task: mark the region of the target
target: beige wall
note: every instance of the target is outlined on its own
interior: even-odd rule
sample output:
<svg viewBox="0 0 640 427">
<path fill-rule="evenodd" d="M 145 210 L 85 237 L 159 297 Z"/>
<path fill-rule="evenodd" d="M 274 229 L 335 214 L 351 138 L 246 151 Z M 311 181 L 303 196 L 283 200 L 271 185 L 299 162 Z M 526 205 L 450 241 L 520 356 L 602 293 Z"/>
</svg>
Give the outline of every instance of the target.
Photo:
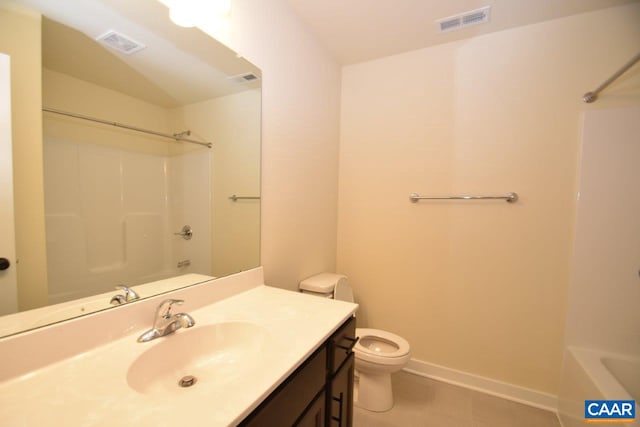
<svg viewBox="0 0 640 427">
<path fill-rule="evenodd" d="M 416 359 L 556 395 L 560 369 L 572 243 L 579 144 L 580 114 L 585 109 L 640 104 L 638 67 L 617 82 L 593 105 L 582 104 L 581 95 L 596 86 L 636 53 L 640 36 L 640 5 L 636 4 L 514 29 L 343 68 L 342 86 L 337 271 L 349 275 L 361 307 L 359 320 L 369 326 L 393 331 L 409 339 Z M 513 205 L 500 201 L 424 201 L 413 205 L 407 198 L 411 192 L 436 195 L 459 194 L 497 194 L 516 191 L 521 200 Z"/>
<path fill-rule="evenodd" d="M 11 5 L 3 0 L 0 4 L 0 51 L 11 56 L 11 74 L 14 187 L 14 206 L 15 214 L 18 291 L 18 304 L 20 310 L 35 308 L 47 304 L 47 282 L 44 213 L 41 136 L 42 132 L 41 111 L 41 43 L 40 16 L 10 9 Z"/>
<path fill-rule="evenodd" d="M 266 284 L 295 289 L 299 280 L 321 271 L 333 271 L 335 267 L 338 152 L 340 96 L 340 70 L 337 64 L 321 47 L 299 21 L 285 0 L 256 1 L 250 0 L 234 0 L 228 33 L 206 30 L 262 69 L 263 79 L 262 106 L 262 215 L 261 262 L 264 267 Z"/>
<path fill-rule="evenodd" d="M 42 89 L 42 104 L 49 108 L 72 112 L 169 134 L 175 132 L 169 126 L 172 115 L 171 110 L 77 78 L 45 68 L 42 73 L 43 84 Z M 51 113 L 44 113 L 44 133 L 47 137 L 64 139 L 111 147 L 117 149 L 155 155 L 168 155 L 170 146 L 175 143 L 171 140 L 159 138 L 154 136 Z"/>
<path fill-rule="evenodd" d="M 260 196 L 260 109 L 261 103 L 260 90 L 249 90 L 240 93 L 185 106 L 176 111 L 177 115 L 182 117 L 180 124 L 189 129 L 202 140 L 213 141 L 211 153 L 212 175 L 212 204 L 213 208 L 211 249 L 212 253 L 212 275 L 218 277 L 255 267 L 260 264 L 260 200 L 246 200 L 234 202 L 227 197 L 233 194 L 244 196 Z"/>
</svg>

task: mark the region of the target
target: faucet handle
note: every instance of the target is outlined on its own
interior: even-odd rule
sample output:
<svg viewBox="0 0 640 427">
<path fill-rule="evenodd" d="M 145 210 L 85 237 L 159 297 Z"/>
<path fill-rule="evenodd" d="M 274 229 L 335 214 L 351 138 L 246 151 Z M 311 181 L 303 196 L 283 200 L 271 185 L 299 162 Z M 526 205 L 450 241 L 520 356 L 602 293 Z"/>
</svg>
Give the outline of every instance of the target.
<svg viewBox="0 0 640 427">
<path fill-rule="evenodd" d="M 170 318 L 171 314 L 170 312 L 171 308 L 174 304 L 179 305 L 183 304 L 185 300 L 173 299 L 166 299 L 158 306 L 157 313 L 157 317 L 161 317 L 165 319 Z"/>
<path fill-rule="evenodd" d="M 136 300 L 140 298 L 138 294 L 132 289 L 123 285 L 119 285 L 114 288 L 124 291 L 124 295 L 126 302 L 130 302 Z"/>
<path fill-rule="evenodd" d="M 123 296 L 119 294 L 114 296 L 113 296 L 110 301 L 110 304 L 113 305 L 118 305 L 125 304 L 126 302 L 126 298 Z"/>
</svg>

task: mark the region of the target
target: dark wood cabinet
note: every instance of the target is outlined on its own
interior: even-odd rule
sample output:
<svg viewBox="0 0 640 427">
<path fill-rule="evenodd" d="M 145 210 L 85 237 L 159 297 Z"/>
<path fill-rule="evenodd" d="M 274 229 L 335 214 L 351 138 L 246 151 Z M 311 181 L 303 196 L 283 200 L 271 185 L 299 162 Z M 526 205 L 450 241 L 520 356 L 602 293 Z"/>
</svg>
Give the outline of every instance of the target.
<svg viewBox="0 0 640 427">
<path fill-rule="evenodd" d="M 327 342 L 328 352 L 328 370 L 330 375 L 334 375 L 346 360 L 353 352 L 353 348 L 357 340 L 355 336 L 356 322 L 355 317 L 352 317 L 345 322 L 329 339 Z"/>
<path fill-rule="evenodd" d="M 353 393 L 354 357 L 352 349 L 355 344 L 355 318 L 352 317 L 345 322 L 329 339 L 292 374 L 257 408 L 239 425 L 245 427 L 285 427 L 289 426 L 304 427 L 351 427 L 353 415 Z"/>
<path fill-rule="evenodd" d="M 310 406 L 301 417 L 294 425 L 297 427 L 325 427 L 326 419 L 326 395 L 324 391 L 319 395 L 317 396 Z"/>
<path fill-rule="evenodd" d="M 354 316 L 343 324 L 332 336 L 327 342 L 328 351 L 327 368 L 328 375 L 327 382 L 327 418 L 326 425 L 330 427 L 352 427 L 353 412 L 354 358 L 353 347 L 357 341 L 355 334 L 356 322 Z"/>
<path fill-rule="evenodd" d="M 351 427 L 353 418 L 354 366 L 354 356 L 352 353 L 339 369 L 335 376 L 328 382 L 327 386 L 328 426 L 333 427 Z"/>
</svg>

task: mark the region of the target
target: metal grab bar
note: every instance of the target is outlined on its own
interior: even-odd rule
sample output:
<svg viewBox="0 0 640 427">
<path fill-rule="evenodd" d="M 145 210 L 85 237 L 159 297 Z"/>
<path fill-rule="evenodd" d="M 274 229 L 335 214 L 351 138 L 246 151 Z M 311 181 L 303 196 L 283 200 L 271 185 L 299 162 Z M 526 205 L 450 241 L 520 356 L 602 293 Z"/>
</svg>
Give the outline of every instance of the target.
<svg viewBox="0 0 640 427">
<path fill-rule="evenodd" d="M 259 196 L 238 196 L 234 194 L 228 197 L 228 199 L 229 199 L 235 202 L 235 201 L 240 200 L 247 200 L 251 199 L 254 200 L 261 199 L 261 197 Z"/>
<path fill-rule="evenodd" d="M 133 126 L 112 121 L 105 120 L 84 115 L 51 108 L 43 107 L 42 110 L 43 111 L 75 118 L 99 123 L 135 131 L 175 140 L 177 142 L 186 142 L 201 145 L 212 149 L 212 143 L 208 142 L 201 142 L 186 138 L 184 138 L 184 135 L 190 135 L 191 131 L 186 131 L 178 133 L 172 135 L 145 129 Z"/>
<path fill-rule="evenodd" d="M 485 199 L 503 199 L 509 203 L 514 203 L 518 201 L 518 195 L 514 192 L 510 192 L 505 195 L 501 196 L 486 196 L 478 195 L 480 196 L 466 195 L 442 196 L 422 196 L 416 193 L 410 194 L 409 198 L 412 203 L 415 203 L 420 200 L 443 200 L 462 199 L 466 200 Z"/>
<path fill-rule="evenodd" d="M 610 84 L 618 78 L 639 61 L 640 61 L 640 53 L 639 53 L 626 63 L 608 79 L 604 82 L 597 88 L 593 91 L 585 93 L 582 98 L 585 103 L 590 103 L 594 102 L 597 98 L 598 94 L 603 90 Z"/>
</svg>

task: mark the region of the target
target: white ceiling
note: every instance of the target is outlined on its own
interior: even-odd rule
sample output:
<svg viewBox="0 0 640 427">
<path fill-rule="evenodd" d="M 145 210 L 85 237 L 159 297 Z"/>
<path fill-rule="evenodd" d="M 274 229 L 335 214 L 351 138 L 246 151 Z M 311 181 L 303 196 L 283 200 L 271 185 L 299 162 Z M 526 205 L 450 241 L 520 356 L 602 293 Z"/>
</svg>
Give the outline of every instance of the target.
<svg viewBox="0 0 640 427">
<path fill-rule="evenodd" d="M 640 0 L 288 0 L 296 13 L 331 54 L 342 64 L 350 64 L 383 57 L 474 36 L 609 7 L 636 2 Z M 437 33 L 436 20 L 486 6 L 491 5 L 491 22 L 445 33 Z"/>
</svg>

